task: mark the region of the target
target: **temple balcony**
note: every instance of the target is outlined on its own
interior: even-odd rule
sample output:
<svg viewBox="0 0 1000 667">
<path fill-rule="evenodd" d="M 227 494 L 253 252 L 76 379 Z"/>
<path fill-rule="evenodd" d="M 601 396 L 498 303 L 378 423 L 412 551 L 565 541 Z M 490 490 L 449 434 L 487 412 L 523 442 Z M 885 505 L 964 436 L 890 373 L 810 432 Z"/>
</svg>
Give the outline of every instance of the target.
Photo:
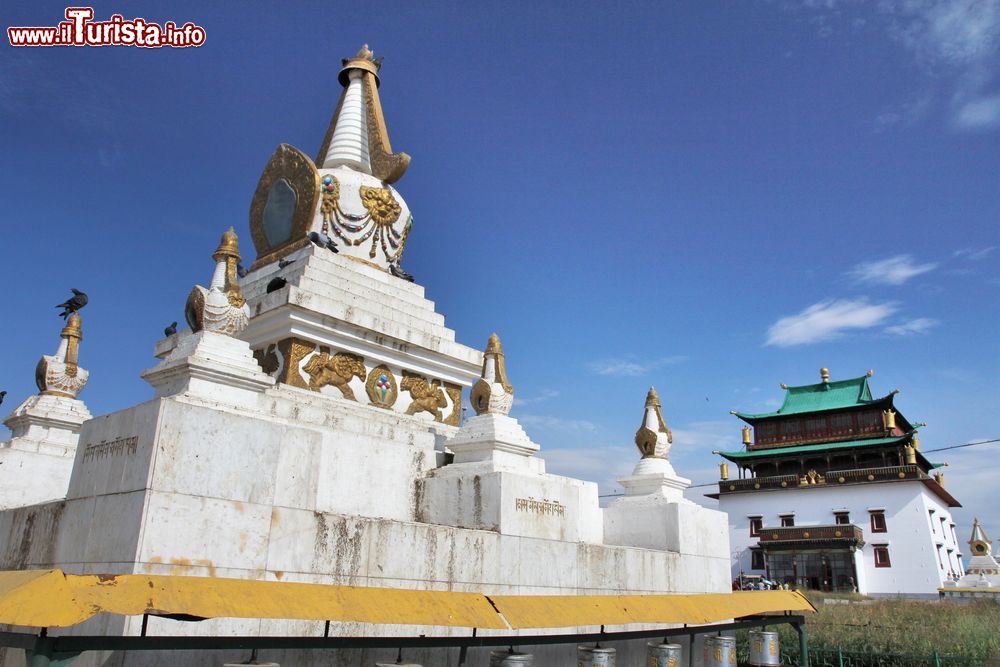
<svg viewBox="0 0 1000 667">
<path fill-rule="evenodd" d="M 795 488 L 810 488 L 835 485 L 906 480 L 926 480 L 931 478 L 916 465 L 901 465 L 852 469 L 829 470 L 824 473 L 818 473 L 812 470 L 802 475 L 795 474 L 725 480 L 719 481 L 719 493 L 734 493 L 770 489 Z"/>
<path fill-rule="evenodd" d="M 792 547 L 807 548 L 822 546 L 838 546 L 858 548 L 864 545 L 864 531 L 859 527 L 852 524 L 832 524 L 828 525 L 781 527 L 770 527 L 762 528 L 759 535 L 760 545 L 765 548 L 788 548 Z"/>
</svg>

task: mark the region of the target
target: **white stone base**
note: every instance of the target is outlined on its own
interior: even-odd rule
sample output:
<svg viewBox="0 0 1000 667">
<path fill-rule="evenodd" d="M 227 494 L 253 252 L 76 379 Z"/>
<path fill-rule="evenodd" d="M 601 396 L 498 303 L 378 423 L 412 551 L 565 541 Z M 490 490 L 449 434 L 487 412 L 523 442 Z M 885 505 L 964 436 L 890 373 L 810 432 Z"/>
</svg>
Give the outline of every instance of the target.
<svg viewBox="0 0 1000 667">
<path fill-rule="evenodd" d="M 531 440 L 516 420 L 506 415 L 487 413 L 467 419 L 455 437 L 448 441 L 447 446 L 454 454 L 454 464 L 489 462 L 494 470 L 505 470 L 538 474 L 544 473 L 544 460 L 533 457 L 541 448 Z"/>
<path fill-rule="evenodd" d="M 602 542 L 602 511 L 599 506 L 597 484 L 548 474 L 521 473 L 492 469 L 490 462 L 449 465 L 432 471 L 422 485 L 420 520 L 434 524 L 495 531 L 507 535 L 598 544 Z"/>
<path fill-rule="evenodd" d="M 263 372 L 246 342 L 207 330 L 181 337 L 159 365 L 142 373 L 142 377 L 155 388 L 157 398 L 184 394 L 231 405 L 256 406 L 260 392 L 276 384 L 275 380 Z"/>
<path fill-rule="evenodd" d="M 16 408 L 4 422 L 12 431 L 12 439 L 0 446 L 0 509 L 30 505 L 65 498 L 68 487 L 81 426 L 92 417 L 85 404 L 77 399 L 51 395 L 33 395 Z"/>
<path fill-rule="evenodd" d="M 728 549 L 728 517 L 725 513 L 705 508 L 689 502 L 673 502 L 658 494 L 643 496 L 623 497 L 617 499 L 604 509 L 604 540 L 606 544 L 674 551 L 683 554 L 716 557 Z"/>
</svg>

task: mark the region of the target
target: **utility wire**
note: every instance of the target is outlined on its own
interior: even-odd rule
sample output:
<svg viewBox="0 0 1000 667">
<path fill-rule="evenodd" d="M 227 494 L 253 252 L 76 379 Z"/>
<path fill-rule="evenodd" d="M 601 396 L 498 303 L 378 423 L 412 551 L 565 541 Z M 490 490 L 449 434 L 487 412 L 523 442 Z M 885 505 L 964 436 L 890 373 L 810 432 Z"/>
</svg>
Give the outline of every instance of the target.
<svg viewBox="0 0 1000 667">
<path fill-rule="evenodd" d="M 991 439 L 949 446 L 926 450 L 919 450 L 924 454 L 950 450 L 987 444 L 992 444 L 1000 442 L 1000 438 Z M 688 488 L 697 488 L 712 487 L 717 485 L 718 481 L 698 484 L 689 486 Z M 601 494 L 598 498 L 617 497 L 625 495 L 621 493 Z"/>
</svg>

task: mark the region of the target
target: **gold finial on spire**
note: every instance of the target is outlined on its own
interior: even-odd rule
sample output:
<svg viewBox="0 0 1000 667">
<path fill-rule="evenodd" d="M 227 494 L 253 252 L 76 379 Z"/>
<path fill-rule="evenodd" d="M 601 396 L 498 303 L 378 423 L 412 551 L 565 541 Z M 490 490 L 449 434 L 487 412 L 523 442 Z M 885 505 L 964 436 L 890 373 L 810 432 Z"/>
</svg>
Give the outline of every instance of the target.
<svg viewBox="0 0 1000 667">
<path fill-rule="evenodd" d="M 866 377 L 870 378 L 871 377 L 874 375 L 874 370 L 870 369 L 866 372 Z"/>
<path fill-rule="evenodd" d="M 238 239 L 233 227 L 231 226 L 222 236 L 218 247 L 213 255 L 213 259 L 217 262 L 224 261 L 229 258 L 233 258 L 238 263 L 241 259 L 238 243 Z"/>
<path fill-rule="evenodd" d="M 779 385 L 781 389 L 786 390 L 788 389 L 788 385 L 787 384 L 782 382 Z"/>
<path fill-rule="evenodd" d="M 60 334 L 61 340 L 55 355 L 43 355 L 36 366 L 36 385 L 42 394 L 74 398 L 82 391 L 87 382 L 89 373 L 78 366 L 79 344 L 83 337 L 81 316 L 74 311 L 69 317 Z"/>
<path fill-rule="evenodd" d="M 650 387 L 645 401 L 643 421 L 635 436 L 635 443 L 644 458 L 666 458 L 672 441 L 672 433 L 665 423 L 662 413 L 660 400 L 655 388 Z"/>
<path fill-rule="evenodd" d="M 828 368 L 824 367 L 820 369 L 821 382 L 825 384 L 829 383 L 830 377 L 830 373 Z"/>
</svg>

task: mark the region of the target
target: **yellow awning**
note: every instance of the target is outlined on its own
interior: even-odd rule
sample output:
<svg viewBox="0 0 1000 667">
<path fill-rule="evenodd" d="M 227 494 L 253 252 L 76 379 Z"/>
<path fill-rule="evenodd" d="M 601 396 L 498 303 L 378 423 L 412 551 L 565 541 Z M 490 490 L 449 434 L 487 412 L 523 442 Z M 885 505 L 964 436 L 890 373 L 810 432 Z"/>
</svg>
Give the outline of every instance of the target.
<svg viewBox="0 0 1000 667">
<path fill-rule="evenodd" d="M 206 618 L 214 617 L 349 621 L 364 623 L 509 629 L 660 623 L 701 624 L 755 614 L 816 610 L 799 592 L 778 591 L 691 595 L 560 596 L 516 596 L 458 592 L 378 588 L 202 577 L 139 575 L 71 575 L 58 570 L 0 571 L 0 624 L 37 627 L 62 627 L 74 625 L 102 612 L 125 615 L 180 614 Z"/>
<path fill-rule="evenodd" d="M 490 595 L 491 600 L 513 629 L 635 624 L 705 624 L 757 614 L 786 611 L 815 612 L 813 605 L 801 594 L 795 591 L 749 591 L 718 594 L 662 595 L 549 596 L 522 596 Z"/>
<path fill-rule="evenodd" d="M 77 624 L 101 612 L 126 615 L 159 614 L 183 614 L 207 618 L 215 617 L 353 621 L 380 624 L 429 625 L 508 629 L 484 595 L 476 593 L 359 587 L 201 577 L 138 575 L 70 575 L 58 570 L 44 571 L 0 572 L 0 623 L 36 627 L 62 627 Z"/>
</svg>

